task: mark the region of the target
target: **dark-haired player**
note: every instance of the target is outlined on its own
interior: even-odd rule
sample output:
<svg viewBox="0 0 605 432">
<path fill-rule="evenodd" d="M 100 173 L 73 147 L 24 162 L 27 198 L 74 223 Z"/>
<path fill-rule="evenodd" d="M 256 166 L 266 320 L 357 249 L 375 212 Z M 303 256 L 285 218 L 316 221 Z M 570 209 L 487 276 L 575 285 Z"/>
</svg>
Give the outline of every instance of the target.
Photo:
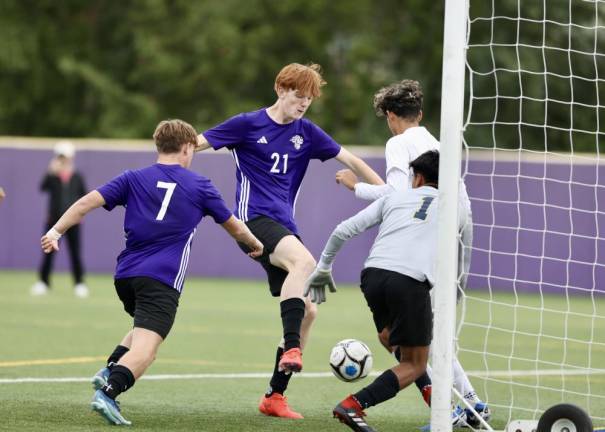
<svg viewBox="0 0 605 432">
<path fill-rule="evenodd" d="M 302 418 L 301 414 L 291 410 L 283 396 L 292 373 L 302 370 L 302 352 L 316 313 L 316 306 L 303 297 L 305 281 L 315 267 L 315 260 L 300 240 L 294 217 L 295 205 L 301 183 L 311 159 L 327 160 L 333 157 L 371 184 L 384 184 L 379 176 L 363 161 L 339 145 L 318 126 L 303 117 L 313 101 L 320 96 L 320 89 L 325 84 L 317 64 L 305 65 L 293 63 L 283 67 L 275 79 L 274 88 L 278 98 L 273 105 L 256 111 L 239 114 L 199 135 L 199 150 L 227 148 L 232 152 L 237 169 L 236 215 L 246 223 L 252 232 L 263 243 L 265 252 L 258 260 L 267 273 L 271 295 L 280 298 L 283 338 L 277 349 L 274 371 L 269 389 L 261 399 L 259 409 L 264 415 L 292 418 Z"/>
<path fill-rule="evenodd" d="M 419 82 L 412 80 L 401 80 L 381 89 L 374 95 L 374 107 L 377 115 L 385 117 L 389 128 L 393 136 L 387 141 L 385 150 L 386 168 L 386 185 L 378 186 L 357 181 L 357 177 L 350 170 L 342 170 L 337 173 L 337 181 L 355 192 L 356 197 L 367 200 L 374 200 L 395 190 L 405 190 L 411 186 L 412 179 L 409 163 L 423 153 L 432 150 L 439 150 L 440 143 L 426 128 L 420 125 L 423 117 L 423 92 Z M 459 211 L 462 222 L 460 235 L 462 243 L 459 253 L 459 285 L 463 291 L 466 287 L 466 281 L 470 267 L 470 249 L 472 245 L 472 215 L 470 203 L 464 183 L 460 183 L 460 204 Z M 489 420 L 491 414 L 487 405 L 479 399 L 469 379 L 455 355 L 453 360 L 454 386 L 485 420 Z M 451 417 L 455 427 L 468 423 L 474 427 L 479 427 L 479 422 L 471 411 L 456 407 Z M 430 368 L 415 382 L 421 392 L 426 403 L 430 405 L 430 400 L 432 387 L 429 375 Z M 381 343 L 389 350 L 386 339 L 382 336 Z"/>
<path fill-rule="evenodd" d="M 395 396 L 399 391 L 412 383 L 425 372 L 432 335 L 433 318 L 431 305 L 430 290 L 434 283 L 435 256 L 437 248 L 437 223 L 439 155 L 437 151 L 428 151 L 409 163 L 413 173 L 412 189 L 396 191 L 376 200 L 366 208 L 338 225 L 331 235 L 322 253 L 316 269 L 306 284 L 312 300 L 318 302 L 325 300 L 325 286 L 335 291 L 331 270 L 335 256 L 346 241 L 374 226 L 381 225 L 361 275 L 361 288 L 371 312 L 378 333 L 386 337 L 389 348 L 400 351 L 399 364 L 383 373 L 368 386 L 341 401 L 333 410 L 334 416 L 355 431 L 368 432 L 374 431 L 364 420 L 365 414 L 363 410 L 381 403 Z"/>
<path fill-rule="evenodd" d="M 115 400 L 118 395 L 132 387 L 154 360 L 159 347 L 170 331 L 173 324 L 185 278 L 192 241 L 198 224 L 204 216 L 210 216 L 236 240 L 247 245 L 252 257 L 261 256 L 263 247 L 243 223 L 233 216 L 210 180 L 189 170 L 197 141 L 197 133 L 193 127 L 180 120 L 161 121 L 153 135 L 158 153 L 157 163 L 146 168 L 125 172 L 99 188 L 86 195 L 71 206 L 41 240 L 43 250 L 47 253 L 58 249 L 58 240 L 68 229 L 78 223 L 90 211 L 102 206 L 107 210 L 123 205 L 126 209 L 124 224 L 126 247 L 118 256 L 115 277 L 115 288 L 126 312 L 134 317 L 134 325 L 109 357 L 106 368 L 101 369 L 92 379 L 96 389 L 91 406 L 111 424 L 122 425 L 131 424 L 122 415 Z"/>
</svg>

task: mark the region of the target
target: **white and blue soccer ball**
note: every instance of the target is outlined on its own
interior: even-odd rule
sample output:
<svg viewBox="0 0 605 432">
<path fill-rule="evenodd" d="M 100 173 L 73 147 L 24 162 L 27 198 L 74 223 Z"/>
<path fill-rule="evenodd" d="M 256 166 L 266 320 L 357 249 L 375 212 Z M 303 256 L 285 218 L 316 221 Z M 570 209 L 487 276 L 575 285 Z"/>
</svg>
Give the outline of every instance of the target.
<svg viewBox="0 0 605 432">
<path fill-rule="evenodd" d="M 345 382 L 352 382 L 357 381 L 365 377 L 370 373 L 373 363 L 373 359 L 372 354 L 368 346 L 364 343 L 358 340 L 352 339 L 346 339 L 337 343 L 332 350 L 330 356 L 330 364 L 332 371 L 336 377 Z"/>
</svg>

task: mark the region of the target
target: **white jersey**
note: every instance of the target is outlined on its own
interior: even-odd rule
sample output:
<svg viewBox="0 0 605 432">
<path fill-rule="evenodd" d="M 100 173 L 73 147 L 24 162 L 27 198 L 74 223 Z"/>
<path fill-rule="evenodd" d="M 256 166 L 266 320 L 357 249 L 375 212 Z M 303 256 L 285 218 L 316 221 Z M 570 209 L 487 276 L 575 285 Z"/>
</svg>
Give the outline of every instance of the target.
<svg viewBox="0 0 605 432">
<path fill-rule="evenodd" d="M 399 135 L 392 137 L 387 141 L 385 151 L 387 184 L 391 185 L 394 189 L 411 188 L 412 185 L 413 175 L 410 171 L 409 163 L 428 151 L 440 149 L 440 142 L 424 127 L 411 127 Z M 400 186 L 393 181 L 395 176 L 397 176 L 397 171 L 401 171 L 407 180 Z M 391 176 L 391 181 L 388 180 Z"/>
<path fill-rule="evenodd" d="M 365 183 L 358 183 L 355 187 L 355 194 L 359 199 L 374 200 L 388 194 L 394 190 L 405 190 L 412 187 L 413 175 L 410 170 L 409 164 L 425 152 L 433 150 L 440 151 L 440 142 L 424 127 L 418 126 L 406 129 L 403 133 L 392 137 L 387 141 L 385 150 L 386 168 L 386 185 L 372 185 Z M 459 217 L 463 225 L 471 222 L 471 209 L 470 200 L 464 183 L 461 179 L 459 195 Z"/>
<path fill-rule="evenodd" d="M 403 133 L 392 137 L 387 141 L 385 150 L 386 168 L 386 185 L 377 186 L 364 183 L 358 183 L 355 187 L 355 195 L 359 198 L 369 200 L 374 200 L 395 190 L 403 190 L 411 188 L 413 177 L 408 164 L 424 153 L 431 150 L 439 150 L 440 144 L 438 140 L 424 127 L 417 126 L 406 129 Z"/>
<path fill-rule="evenodd" d="M 394 192 L 377 200 L 354 216 L 340 223 L 332 234 L 321 256 L 320 267 L 326 268 L 330 266 L 337 252 L 345 241 L 380 223 L 379 231 L 363 268 L 374 267 L 403 274 L 422 282 L 428 280 L 432 287 L 435 281 L 435 267 L 437 247 L 437 224 L 438 190 L 429 186 L 423 186 L 418 188 Z"/>
</svg>

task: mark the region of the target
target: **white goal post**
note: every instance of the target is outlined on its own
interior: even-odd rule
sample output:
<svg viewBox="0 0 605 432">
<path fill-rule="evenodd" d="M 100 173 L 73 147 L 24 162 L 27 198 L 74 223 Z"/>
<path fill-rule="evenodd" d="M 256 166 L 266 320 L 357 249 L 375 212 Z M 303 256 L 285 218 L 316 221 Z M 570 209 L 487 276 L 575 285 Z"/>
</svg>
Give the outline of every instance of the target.
<svg viewBox="0 0 605 432">
<path fill-rule="evenodd" d="M 433 387 L 431 407 L 431 430 L 437 432 L 448 432 L 452 430 L 451 413 L 452 386 L 453 382 L 452 359 L 453 354 L 456 316 L 456 299 L 458 248 L 458 202 L 464 102 L 464 93 L 466 30 L 468 12 L 468 0 L 446 0 L 445 8 L 442 79 L 441 130 L 440 137 L 441 146 L 440 154 L 438 263 L 434 300 L 434 336 L 431 355 Z"/>
<path fill-rule="evenodd" d="M 601 158 L 605 126 L 605 0 L 445 0 L 441 109 L 438 265 L 434 299 L 434 335 L 431 353 L 433 389 L 431 431 L 451 431 L 452 376 L 452 357 L 457 354 L 479 397 L 490 406 L 494 429 L 502 429 L 517 419 L 533 425 L 548 408 L 559 403 L 575 403 L 589 414 L 596 427 L 605 427 L 605 160 Z M 461 177 L 466 183 L 473 211 L 474 235 L 471 265 L 468 288 L 456 307 L 458 248 L 458 182 Z"/>
</svg>

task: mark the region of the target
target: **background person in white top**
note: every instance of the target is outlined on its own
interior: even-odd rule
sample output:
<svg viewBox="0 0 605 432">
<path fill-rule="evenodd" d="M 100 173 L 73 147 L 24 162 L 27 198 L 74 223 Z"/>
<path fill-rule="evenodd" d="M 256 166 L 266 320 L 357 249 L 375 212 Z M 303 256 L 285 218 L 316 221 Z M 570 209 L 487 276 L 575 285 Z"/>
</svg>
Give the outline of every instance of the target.
<svg viewBox="0 0 605 432">
<path fill-rule="evenodd" d="M 386 371 L 367 387 L 341 401 L 333 410 L 334 416 L 355 431 L 369 432 L 374 430 L 365 423 L 363 410 L 381 403 L 393 397 L 402 389 L 409 385 L 425 372 L 432 335 L 433 317 L 430 296 L 430 290 L 434 283 L 434 273 L 437 245 L 437 222 L 439 153 L 433 150 L 425 153 L 409 164 L 414 170 L 413 189 L 394 192 L 376 200 L 366 208 L 338 225 L 328 240 L 316 269 L 307 282 L 306 293 L 310 293 L 312 302 L 320 303 L 325 300 L 325 287 L 335 290 L 331 274 L 332 262 L 345 241 L 380 223 L 379 231 L 361 273 L 361 288 L 372 313 L 377 332 L 385 337 L 391 350 L 397 349 L 400 353 L 399 364 Z M 402 245 L 414 245 L 414 247 L 402 247 Z"/>
<path fill-rule="evenodd" d="M 410 171 L 409 163 L 428 150 L 439 150 L 441 143 L 424 127 L 419 125 L 423 117 L 423 94 L 420 84 L 413 80 L 403 80 L 380 89 L 374 96 L 374 107 L 377 115 L 386 117 L 388 126 L 393 136 L 387 141 L 385 150 L 386 168 L 386 184 L 378 186 L 360 182 L 351 170 L 339 170 L 336 175 L 337 181 L 355 192 L 356 197 L 367 200 L 375 200 L 395 190 L 403 190 L 411 187 L 413 177 Z M 470 267 L 470 249 L 472 245 L 472 215 L 470 203 L 464 183 L 461 180 L 459 213 L 460 223 L 459 274 L 459 288 L 464 291 Z M 486 404 L 479 399 L 463 368 L 455 356 L 453 364 L 455 387 L 475 408 L 485 420 L 489 420 L 491 414 Z M 426 403 L 430 405 L 431 390 L 430 367 L 428 367 L 427 372 L 415 382 L 421 392 Z M 479 422 L 470 410 L 466 410 L 467 422 L 474 427 L 478 426 Z M 381 343 L 389 350 L 388 342 L 382 336 Z M 454 423 L 462 423 L 459 415 L 454 415 Z M 394 356 L 400 355 L 396 351 Z"/>
</svg>

